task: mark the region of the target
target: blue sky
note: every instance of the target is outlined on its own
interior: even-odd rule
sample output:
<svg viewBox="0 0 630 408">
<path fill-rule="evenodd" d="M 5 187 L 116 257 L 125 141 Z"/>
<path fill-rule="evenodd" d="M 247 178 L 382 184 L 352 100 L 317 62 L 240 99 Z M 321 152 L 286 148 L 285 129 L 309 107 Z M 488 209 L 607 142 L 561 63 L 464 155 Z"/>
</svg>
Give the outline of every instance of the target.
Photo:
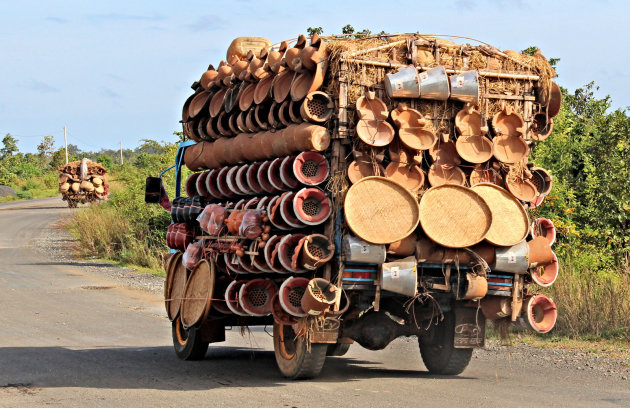
<svg viewBox="0 0 630 408">
<path fill-rule="evenodd" d="M 54 135 L 57 147 L 63 144 L 63 126 L 68 125 L 68 141 L 85 150 L 116 148 L 121 139 L 125 147 L 134 148 L 140 139 L 173 140 L 172 132 L 180 129 L 181 106 L 190 92 L 189 84 L 198 79 L 209 63 L 217 64 L 224 57 L 228 45 L 234 37 L 247 35 L 268 37 L 274 43 L 304 33 L 309 26 L 322 26 L 325 34 L 339 33 L 345 24 L 374 31 L 449 34 L 468 36 L 493 44 L 499 48 L 520 50 L 532 45 L 540 47 L 546 57 L 560 57 L 558 83 L 572 90 L 594 80 L 600 88 L 600 96 L 611 95 L 614 108 L 630 106 L 629 54 L 626 41 L 630 36 L 630 1 L 455 0 L 451 1 L 265 1 L 70 1 L 0 1 L 0 137 L 9 132 L 18 138 L 21 151 L 34 151 L 43 135 Z"/>
</svg>

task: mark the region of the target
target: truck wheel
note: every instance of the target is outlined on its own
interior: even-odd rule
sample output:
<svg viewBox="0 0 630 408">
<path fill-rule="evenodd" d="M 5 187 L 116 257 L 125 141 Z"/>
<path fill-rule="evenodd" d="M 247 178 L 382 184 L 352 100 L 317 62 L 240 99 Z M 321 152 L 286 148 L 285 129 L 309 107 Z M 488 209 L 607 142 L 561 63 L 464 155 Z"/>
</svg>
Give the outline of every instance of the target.
<svg viewBox="0 0 630 408">
<path fill-rule="evenodd" d="M 350 347 L 351 344 L 347 343 L 338 343 L 336 344 L 328 344 L 326 356 L 341 356 L 345 355 L 348 351 Z"/>
<path fill-rule="evenodd" d="M 184 329 L 179 316 L 172 323 L 172 336 L 175 353 L 180 359 L 190 361 L 203 359 L 208 349 L 209 343 L 203 341 L 200 333 L 197 328 L 193 327 L 189 329 Z"/>
<path fill-rule="evenodd" d="M 310 352 L 307 348 L 306 342 L 301 338 L 297 338 L 291 326 L 274 323 L 273 335 L 275 355 L 278 367 L 283 376 L 293 379 L 307 379 L 317 377 L 322 370 L 326 355 L 328 344 L 310 344 Z"/>
<path fill-rule="evenodd" d="M 434 331 L 428 340 L 419 338 L 419 346 L 423 362 L 430 373 L 444 375 L 457 375 L 463 372 L 471 360 L 473 348 L 454 348 L 454 316 L 452 312 L 445 313 L 445 318 L 443 322 L 437 326 L 431 327 Z"/>
</svg>

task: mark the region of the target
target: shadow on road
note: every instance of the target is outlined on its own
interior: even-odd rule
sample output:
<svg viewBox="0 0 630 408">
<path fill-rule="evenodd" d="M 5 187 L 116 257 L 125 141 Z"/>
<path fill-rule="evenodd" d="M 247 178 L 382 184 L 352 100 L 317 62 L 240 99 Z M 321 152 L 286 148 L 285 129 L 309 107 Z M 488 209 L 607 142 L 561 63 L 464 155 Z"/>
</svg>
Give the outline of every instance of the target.
<svg viewBox="0 0 630 408">
<path fill-rule="evenodd" d="M 195 362 L 180 361 L 174 354 L 172 347 L 125 348 L 100 348 L 76 350 L 63 347 L 10 347 L 0 348 L 0 387 L 12 384 L 31 384 L 38 387 L 70 387 L 116 389 L 199 390 L 206 390 L 221 387 L 273 387 L 289 382 L 277 370 L 273 351 L 251 348 L 211 346 L 204 360 Z M 467 377 L 439 377 L 420 370 L 390 370 L 374 366 L 380 364 L 356 359 L 336 357 L 327 359 L 321 377 L 311 381 L 322 382 L 356 381 L 368 378 L 427 378 L 464 379 Z"/>
<path fill-rule="evenodd" d="M 88 267 L 114 268 L 118 268 L 118 266 L 114 264 L 110 263 L 87 262 L 71 260 L 66 261 L 48 262 L 23 263 L 18 265 L 43 266 L 65 266 Z"/>
</svg>

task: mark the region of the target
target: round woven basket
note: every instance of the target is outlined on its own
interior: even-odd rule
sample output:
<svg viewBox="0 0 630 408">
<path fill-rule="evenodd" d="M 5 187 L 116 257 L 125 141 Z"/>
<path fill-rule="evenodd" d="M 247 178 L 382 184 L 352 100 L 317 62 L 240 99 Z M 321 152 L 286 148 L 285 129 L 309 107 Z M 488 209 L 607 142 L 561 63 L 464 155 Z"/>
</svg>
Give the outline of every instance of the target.
<svg viewBox="0 0 630 408">
<path fill-rule="evenodd" d="M 418 203 L 414 195 L 408 191 L 405 187 L 394 181 L 386 178 L 373 176 L 364 178 L 353 184 L 347 192 L 344 205 L 346 223 L 355 234 L 369 243 L 380 244 L 388 244 L 402 239 L 410 235 L 417 226 L 419 221 L 419 208 Z"/>
<path fill-rule="evenodd" d="M 456 248 L 467 247 L 478 243 L 485 238 L 492 224 L 492 213 L 489 207 L 481 196 L 469 188 L 457 185 L 448 184 L 430 188 L 423 194 L 420 204 L 420 223 L 427 236 L 437 243 L 445 247 Z"/>
<path fill-rule="evenodd" d="M 492 244 L 500 246 L 511 246 L 517 244 L 525 238 L 528 232 L 529 226 L 529 219 L 526 211 L 519 201 L 512 196 L 508 191 L 494 184 L 488 183 L 481 183 L 472 187 L 472 190 L 479 194 L 487 203 L 492 213 L 492 224 L 485 239 Z"/>
<path fill-rule="evenodd" d="M 215 267 L 214 262 L 209 262 L 206 260 L 201 260 L 193 269 L 186 285 L 182 302 L 180 315 L 182 323 L 185 328 L 191 327 L 204 320 L 207 316 L 211 308 L 211 301 L 214 290 L 215 276 Z"/>
<path fill-rule="evenodd" d="M 188 271 L 181 261 L 181 256 L 178 260 L 174 260 L 171 265 L 172 275 L 169 292 L 166 299 L 167 309 L 167 315 L 171 321 L 175 320 L 179 314 L 180 310 L 181 300 L 183 296 L 186 283 L 188 276 Z"/>
<path fill-rule="evenodd" d="M 164 286 L 164 298 L 165 300 L 170 298 L 170 294 L 172 290 L 173 273 L 178 263 L 181 263 L 182 252 L 177 252 L 170 256 L 165 265 L 165 270 L 166 276 Z M 165 301 L 165 308 L 168 315 L 169 313 L 169 306 L 170 302 Z"/>
</svg>

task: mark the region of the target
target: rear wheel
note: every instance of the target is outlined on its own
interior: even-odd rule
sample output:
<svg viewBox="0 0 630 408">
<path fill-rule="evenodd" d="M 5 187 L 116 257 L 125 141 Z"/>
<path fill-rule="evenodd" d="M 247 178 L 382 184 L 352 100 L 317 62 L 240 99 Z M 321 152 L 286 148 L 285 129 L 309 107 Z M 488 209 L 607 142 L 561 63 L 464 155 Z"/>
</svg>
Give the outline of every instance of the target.
<svg viewBox="0 0 630 408">
<path fill-rule="evenodd" d="M 188 329 L 184 329 L 179 316 L 172 322 L 172 336 L 175 353 L 180 359 L 189 361 L 200 360 L 204 358 L 210 342 L 203 341 L 200 331 L 195 326 Z"/>
<path fill-rule="evenodd" d="M 336 344 L 328 344 L 327 348 L 327 352 L 326 355 L 329 356 L 341 356 L 345 355 L 348 351 L 350 347 L 351 343 L 338 343 Z"/>
<path fill-rule="evenodd" d="M 326 355 L 328 344 L 311 344 L 309 351 L 305 341 L 301 338 L 297 338 L 295 333 L 290 325 L 283 325 L 274 323 L 273 337 L 274 343 L 274 350 L 278 368 L 285 377 L 293 379 L 307 379 L 317 377 L 322 370 Z"/>
<path fill-rule="evenodd" d="M 444 314 L 444 320 L 438 325 L 431 328 L 432 332 L 428 337 L 419 338 L 419 346 L 423 362 L 430 373 L 444 375 L 457 375 L 463 372 L 471 360 L 473 348 L 454 348 L 454 316 L 452 312 Z"/>
</svg>

